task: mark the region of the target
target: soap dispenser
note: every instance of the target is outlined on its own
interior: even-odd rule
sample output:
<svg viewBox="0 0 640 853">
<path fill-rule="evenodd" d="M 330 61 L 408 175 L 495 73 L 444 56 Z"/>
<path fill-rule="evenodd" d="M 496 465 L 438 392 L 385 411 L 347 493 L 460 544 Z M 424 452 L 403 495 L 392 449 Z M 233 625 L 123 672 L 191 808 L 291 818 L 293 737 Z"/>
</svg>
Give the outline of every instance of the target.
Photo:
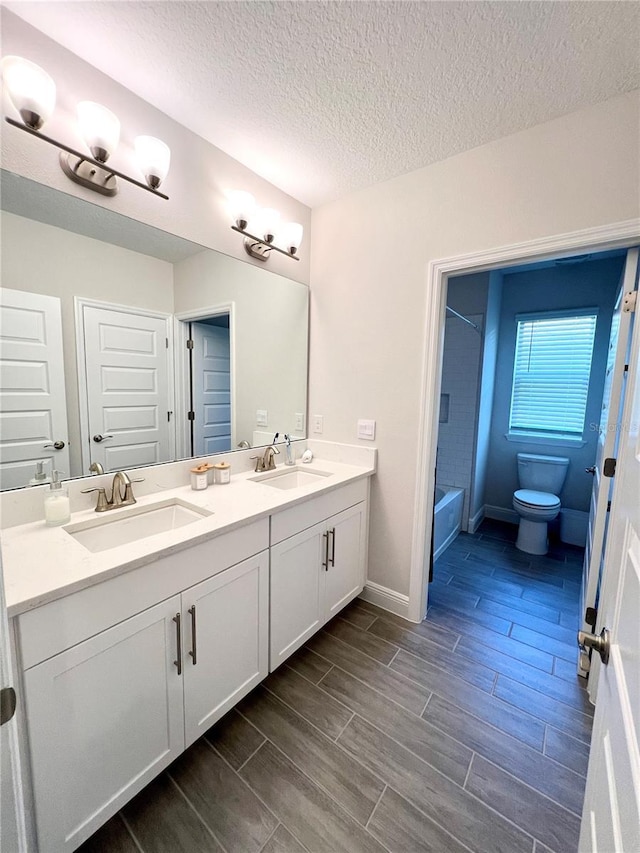
<svg viewBox="0 0 640 853">
<path fill-rule="evenodd" d="M 52 478 L 49 489 L 46 491 L 44 501 L 45 520 L 47 525 L 52 526 L 64 524 L 70 520 L 70 502 L 67 488 L 59 479 L 61 472 L 54 470 L 52 473 Z"/>
<path fill-rule="evenodd" d="M 41 485 L 49 482 L 49 478 L 44 469 L 44 462 L 41 461 L 37 462 L 35 475 L 30 479 L 29 484 L 30 486 Z"/>
</svg>

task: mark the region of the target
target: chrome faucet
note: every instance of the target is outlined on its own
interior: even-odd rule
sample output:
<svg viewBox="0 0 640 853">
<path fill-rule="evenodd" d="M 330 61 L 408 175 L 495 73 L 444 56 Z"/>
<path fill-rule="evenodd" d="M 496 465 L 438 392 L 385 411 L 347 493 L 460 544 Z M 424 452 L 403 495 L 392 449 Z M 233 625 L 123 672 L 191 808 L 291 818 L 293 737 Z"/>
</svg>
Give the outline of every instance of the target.
<svg viewBox="0 0 640 853">
<path fill-rule="evenodd" d="M 131 480 L 126 472 L 119 471 L 114 474 L 110 498 L 107 497 L 105 488 L 92 488 L 82 490 L 82 493 L 98 492 L 97 503 L 95 509 L 96 512 L 103 512 L 118 508 L 135 504 L 136 500 L 133 494 L 132 483 L 137 482 L 142 482 L 143 478 Z"/>
<path fill-rule="evenodd" d="M 274 443 L 266 448 L 262 456 L 251 456 L 250 459 L 255 459 L 256 461 L 255 472 L 258 473 L 271 470 L 275 470 L 276 466 L 274 457 L 280 453 L 279 449 L 275 446 L 275 442 L 278 436 L 278 432 L 274 437 Z"/>
</svg>

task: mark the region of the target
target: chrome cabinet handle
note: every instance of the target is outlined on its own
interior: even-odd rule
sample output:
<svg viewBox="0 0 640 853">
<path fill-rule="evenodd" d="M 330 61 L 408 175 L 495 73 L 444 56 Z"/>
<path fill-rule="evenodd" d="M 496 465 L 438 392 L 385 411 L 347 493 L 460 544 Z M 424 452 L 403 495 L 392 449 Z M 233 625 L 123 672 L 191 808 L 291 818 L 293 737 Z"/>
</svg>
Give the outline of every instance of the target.
<svg viewBox="0 0 640 853">
<path fill-rule="evenodd" d="M 174 661 L 174 664 L 177 668 L 177 673 L 180 677 L 182 673 L 182 650 L 181 627 L 181 615 L 178 611 L 173 619 L 176 624 L 177 648 L 177 660 Z"/>
<path fill-rule="evenodd" d="M 97 443 L 101 443 L 104 440 L 113 438 L 113 434 L 97 434 L 93 436 L 93 441 Z"/>
<path fill-rule="evenodd" d="M 329 531 L 332 538 L 332 543 L 331 556 L 329 559 L 332 567 L 335 567 L 335 544 L 336 540 L 335 531 L 335 527 Z"/>
<path fill-rule="evenodd" d="M 191 628 L 192 646 L 191 650 L 189 654 L 192 658 L 194 667 L 197 663 L 196 638 L 196 607 L 194 603 L 188 610 L 188 612 L 191 616 Z"/>
<path fill-rule="evenodd" d="M 44 447 L 45 448 L 53 447 L 56 450 L 60 450 L 64 449 L 65 445 L 64 441 L 59 440 L 52 443 L 45 444 Z"/>
<path fill-rule="evenodd" d="M 329 557 L 329 533 L 328 531 L 324 533 L 323 532 L 323 536 L 325 548 L 324 547 L 325 552 L 324 559 L 322 563 L 322 567 L 323 567 L 325 571 L 328 571 Z"/>
</svg>

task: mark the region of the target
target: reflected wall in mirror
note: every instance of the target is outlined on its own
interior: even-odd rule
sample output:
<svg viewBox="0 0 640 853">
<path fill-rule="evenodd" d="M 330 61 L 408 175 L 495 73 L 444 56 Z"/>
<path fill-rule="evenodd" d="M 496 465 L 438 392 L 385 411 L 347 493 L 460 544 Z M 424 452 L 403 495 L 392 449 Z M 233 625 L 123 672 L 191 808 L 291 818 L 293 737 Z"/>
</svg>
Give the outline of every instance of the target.
<svg viewBox="0 0 640 853">
<path fill-rule="evenodd" d="M 270 443 L 276 432 L 305 437 L 309 297 L 306 286 L 3 171 L 1 229 L 3 247 L 0 330 L 0 488 L 16 488 L 38 482 L 38 462 L 46 479 L 54 468 L 64 471 L 64 478 L 90 475 L 90 465 L 98 463 L 107 471 L 233 450 L 245 441 L 253 447 Z"/>
</svg>

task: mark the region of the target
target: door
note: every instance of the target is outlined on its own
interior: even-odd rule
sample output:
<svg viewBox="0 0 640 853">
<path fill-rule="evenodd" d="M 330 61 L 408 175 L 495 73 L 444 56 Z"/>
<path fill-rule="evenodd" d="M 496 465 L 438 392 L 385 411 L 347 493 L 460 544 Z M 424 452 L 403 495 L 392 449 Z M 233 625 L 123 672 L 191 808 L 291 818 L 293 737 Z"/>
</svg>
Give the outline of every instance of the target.
<svg viewBox="0 0 640 853">
<path fill-rule="evenodd" d="M 324 573 L 322 566 L 326 556 L 326 522 L 322 521 L 276 544 L 271 547 L 270 648 L 270 671 L 274 670 L 320 628 L 324 620 Z"/>
<path fill-rule="evenodd" d="M 71 852 L 184 750 L 183 708 L 183 682 L 174 664 L 177 654 L 176 614 L 180 606 L 180 596 L 175 596 L 25 671 L 24 678 L 39 849 Z"/>
<path fill-rule="evenodd" d="M 0 430 L 3 439 L 0 445 L 0 481 L 2 490 L 26 486 L 34 476 L 37 462 L 44 462 L 44 469 L 49 476 L 54 468 L 71 477 L 69 456 L 63 354 L 61 308 L 59 298 L 1 288 L 0 293 Z"/>
<path fill-rule="evenodd" d="M 604 553 L 608 511 L 612 480 L 603 473 L 604 459 L 615 458 L 618 439 L 625 378 L 625 368 L 633 324 L 633 313 L 623 311 L 624 295 L 635 291 L 637 284 L 638 260 L 639 249 L 635 248 L 628 251 L 620 289 L 612 319 L 605 381 L 595 463 L 593 467 L 593 481 L 581 593 L 581 629 L 588 632 L 593 631 L 593 622 L 586 622 L 587 608 L 595 611 L 600 586 Z M 578 657 L 578 674 L 586 676 L 588 672 L 583 656 Z M 595 701 L 596 682 L 589 685 L 590 698 Z"/>
<path fill-rule="evenodd" d="M 594 667 L 589 678 L 597 677 L 599 682 L 579 847 L 580 853 L 634 853 L 640 849 L 640 631 L 637 623 L 640 610 L 640 323 L 635 323 L 624 408 L 620 425 L 620 438 L 596 632 L 609 628 L 611 645 L 608 664 Z"/>
<path fill-rule="evenodd" d="M 86 390 L 88 422 L 87 428 L 88 460 L 102 464 L 105 473 L 172 460 L 170 412 L 174 409 L 170 402 L 169 377 L 168 318 L 83 304 L 82 309 L 83 341 L 83 367 Z"/>
<path fill-rule="evenodd" d="M 231 450 L 230 340 L 228 327 L 192 322 L 190 326 L 190 334 L 193 345 L 191 353 L 191 378 L 193 422 L 193 439 L 192 456 L 204 456 Z"/>
<path fill-rule="evenodd" d="M 268 672 L 268 633 L 269 553 L 265 551 L 204 581 L 182 595 L 184 628 L 183 668 L 184 672 L 185 746 L 189 746 L 266 676 Z"/>
<path fill-rule="evenodd" d="M 361 592 L 364 585 L 365 569 L 364 565 L 365 543 L 365 519 L 364 504 L 358 504 L 330 518 L 327 522 L 327 546 L 329 559 L 325 577 L 325 590 L 324 621 L 328 621 L 342 609 L 350 601 Z"/>
</svg>

